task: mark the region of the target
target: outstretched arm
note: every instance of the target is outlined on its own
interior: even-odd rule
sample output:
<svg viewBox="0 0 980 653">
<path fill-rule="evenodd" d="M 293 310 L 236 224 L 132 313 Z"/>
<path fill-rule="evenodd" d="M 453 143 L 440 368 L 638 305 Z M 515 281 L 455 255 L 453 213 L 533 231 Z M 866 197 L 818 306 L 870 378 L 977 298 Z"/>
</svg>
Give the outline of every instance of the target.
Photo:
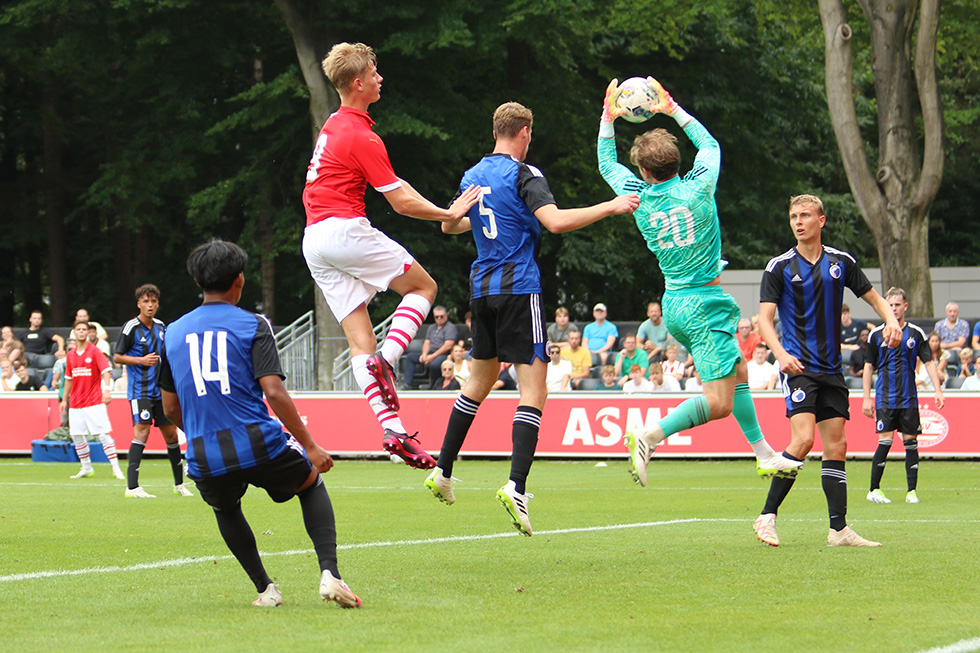
<svg viewBox="0 0 980 653">
<path fill-rule="evenodd" d="M 398 187 L 383 194 L 394 210 L 400 214 L 418 219 L 444 222 L 451 221 L 457 221 L 462 218 L 478 199 L 480 187 L 471 186 L 457 197 L 448 209 L 441 208 L 425 198 L 406 181 L 401 179 L 402 184 Z"/>
<path fill-rule="evenodd" d="M 640 200 L 636 194 L 626 194 L 593 206 L 567 209 L 560 209 L 554 204 L 548 204 L 537 209 L 534 214 L 550 233 L 563 233 L 579 229 L 611 215 L 632 213 L 639 206 Z"/>
</svg>

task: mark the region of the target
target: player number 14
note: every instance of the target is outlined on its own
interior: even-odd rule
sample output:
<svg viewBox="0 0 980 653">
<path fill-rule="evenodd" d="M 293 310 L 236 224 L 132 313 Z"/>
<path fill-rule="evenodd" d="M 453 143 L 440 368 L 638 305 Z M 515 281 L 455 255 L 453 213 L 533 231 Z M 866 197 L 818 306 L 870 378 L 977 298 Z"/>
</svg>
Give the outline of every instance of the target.
<svg viewBox="0 0 980 653">
<path fill-rule="evenodd" d="M 187 333 L 185 340 L 189 349 L 188 353 L 193 378 L 198 397 L 207 395 L 206 381 L 219 381 L 221 393 L 226 395 L 231 393 L 228 370 L 227 355 L 227 331 L 204 331 L 203 344 L 203 349 L 200 345 L 198 333 Z M 215 332 L 217 336 L 216 361 L 216 369 L 212 366 L 215 362 L 212 358 L 213 346 Z"/>
<path fill-rule="evenodd" d="M 656 212 L 650 215 L 651 225 L 655 227 L 659 224 L 660 228 L 657 234 L 659 246 L 663 249 L 689 246 L 695 242 L 694 225 L 693 215 L 689 208 L 685 206 L 672 208 L 669 214 L 662 212 Z"/>
</svg>

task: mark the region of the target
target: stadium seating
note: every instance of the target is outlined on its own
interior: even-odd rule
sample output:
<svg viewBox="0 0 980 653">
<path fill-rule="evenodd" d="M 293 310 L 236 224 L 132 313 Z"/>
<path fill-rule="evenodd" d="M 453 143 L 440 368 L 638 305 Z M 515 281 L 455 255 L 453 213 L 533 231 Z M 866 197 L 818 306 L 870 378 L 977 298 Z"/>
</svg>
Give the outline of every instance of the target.
<svg viewBox="0 0 980 653">
<path fill-rule="evenodd" d="M 591 378 L 586 378 L 581 380 L 576 390 L 582 391 L 586 391 L 593 390 L 601 383 L 601 379 Z"/>
<path fill-rule="evenodd" d="M 967 377 L 954 376 L 950 376 L 947 380 L 946 389 L 960 389 Z"/>
</svg>

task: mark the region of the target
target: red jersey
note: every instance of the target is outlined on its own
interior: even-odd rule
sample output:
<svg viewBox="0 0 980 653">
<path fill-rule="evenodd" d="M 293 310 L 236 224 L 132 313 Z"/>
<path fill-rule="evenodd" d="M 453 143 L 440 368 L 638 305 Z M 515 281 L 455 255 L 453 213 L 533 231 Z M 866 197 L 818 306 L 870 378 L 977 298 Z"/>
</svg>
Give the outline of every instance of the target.
<svg viewBox="0 0 980 653">
<path fill-rule="evenodd" d="M 68 403 L 69 408 L 84 408 L 102 403 L 102 373 L 109 368 L 109 363 L 104 354 L 94 345 L 89 343 L 80 355 L 77 350 L 70 350 L 66 356 L 65 379 L 72 381 Z"/>
<path fill-rule="evenodd" d="M 309 167 L 303 197 L 308 226 L 330 217 L 355 218 L 366 217 L 364 197 L 368 183 L 382 194 L 400 187 L 401 182 L 394 173 L 384 143 L 372 129 L 374 122 L 366 112 L 341 105 L 339 110 L 328 118 L 319 134 Z"/>
</svg>

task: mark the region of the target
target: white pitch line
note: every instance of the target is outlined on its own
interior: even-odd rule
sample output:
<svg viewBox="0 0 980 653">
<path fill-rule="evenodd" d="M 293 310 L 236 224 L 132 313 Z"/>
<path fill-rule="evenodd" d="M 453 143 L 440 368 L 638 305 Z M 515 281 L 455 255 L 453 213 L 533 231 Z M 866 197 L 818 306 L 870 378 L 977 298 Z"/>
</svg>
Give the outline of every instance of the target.
<svg viewBox="0 0 980 653">
<path fill-rule="evenodd" d="M 971 653 L 976 651 L 980 651 L 980 637 L 976 638 L 962 640 L 946 646 L 932 648 L 919 652 L 922 653 Z"/>
</svg>

